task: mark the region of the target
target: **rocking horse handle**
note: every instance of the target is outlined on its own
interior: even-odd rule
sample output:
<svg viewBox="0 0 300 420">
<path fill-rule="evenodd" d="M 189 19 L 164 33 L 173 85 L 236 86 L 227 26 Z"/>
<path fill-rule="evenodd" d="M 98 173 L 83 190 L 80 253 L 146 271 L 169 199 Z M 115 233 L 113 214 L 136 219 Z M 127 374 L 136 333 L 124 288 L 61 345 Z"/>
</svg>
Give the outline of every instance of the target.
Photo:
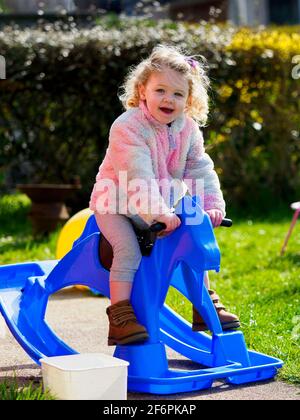
<svg viewBox="0 0 300 420">
<path fill-rule="evenodd" d="M 221 223 L 220 226 L 227 227 L 231 227 L 233 223 L 231 219 L 224 218 Z"/>
<path fill-rule="evenodd" d="M 159 232 L 165 229 L 166 227 L 165 223 L 157 222 L 153 224 L 152 224 L 149 229 L 152 232 Z"/>
<path fill-rule="evenodd" d="M 166 227 L 165 223 L 157 222 L 150 226 L 149 230 L 152 232 L 159 232 L 165 229 Z M 231 227 L 233 223 L 231 219 L 224 218 L 222 221 L 220 226 L 225 227 Z"/>
</svg>

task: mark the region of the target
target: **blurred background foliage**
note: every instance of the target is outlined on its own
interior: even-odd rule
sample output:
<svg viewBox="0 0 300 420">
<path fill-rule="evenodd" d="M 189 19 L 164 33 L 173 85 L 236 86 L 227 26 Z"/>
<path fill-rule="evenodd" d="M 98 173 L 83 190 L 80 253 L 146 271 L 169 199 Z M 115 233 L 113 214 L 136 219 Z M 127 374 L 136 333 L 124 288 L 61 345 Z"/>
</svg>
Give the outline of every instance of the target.
<svg viewBox="0 0 300 420">
<path fill-rule="evenodd" d="M 199 54 L 205 56 L 212 84 L 210 90 L 211 112 L 208 124 L 204 129 L 207 150 L 214 160 L 229 205 L 237 207 L 255 207 L 262 210 L 286 201 L 299 200 L 300 188 L 300 83 L 298 65 L 300 38 L 299 27 L 239 28 L 227 25 L 206 23 L 196 24 L 174 22 L 167 20 L 156 21 L 147 19 L 120 18 L 112 15 L 98 20 L 94 27 L 87 29 L 77 27 L 72 19 L 66 24 L 55 23 L 33 28 L 6 27 L 0 34 L 0 54 L 6 58 L 7 79 L 0 81 L 0 185 L 3 190 L 12 189 L 17 182 L 72 182 L 80 177 L 83 188 L 74 209 L 86 208 L 97 170 L 106 150 L 110 125 L 122 111 L 117 94 L 128 68 L 147 56 L 156 43 L 165 43 L 182 47 L 188 55 Z"/>
</svg>

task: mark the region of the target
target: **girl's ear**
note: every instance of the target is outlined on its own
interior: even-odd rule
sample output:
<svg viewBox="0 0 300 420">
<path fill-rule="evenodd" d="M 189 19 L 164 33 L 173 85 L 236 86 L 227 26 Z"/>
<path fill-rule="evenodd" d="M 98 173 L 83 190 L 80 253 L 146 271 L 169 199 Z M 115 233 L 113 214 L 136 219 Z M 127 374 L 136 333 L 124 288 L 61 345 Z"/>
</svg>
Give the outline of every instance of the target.
<svg viewBox="0 0 300 420">
<path fill-rule="evenodd" d="M 139 95 L 141 100 L 145 100 L 146 99 L 145 94 L 145 86 L 141 83 L 139 83 L 138 86 Z"/>
<path fill-rule="evenodd" d="M 186 112 L 189 110 L 192 104 L 192 97 L 190 94 L 186 102 L 185 111 Z"/>
</svg>

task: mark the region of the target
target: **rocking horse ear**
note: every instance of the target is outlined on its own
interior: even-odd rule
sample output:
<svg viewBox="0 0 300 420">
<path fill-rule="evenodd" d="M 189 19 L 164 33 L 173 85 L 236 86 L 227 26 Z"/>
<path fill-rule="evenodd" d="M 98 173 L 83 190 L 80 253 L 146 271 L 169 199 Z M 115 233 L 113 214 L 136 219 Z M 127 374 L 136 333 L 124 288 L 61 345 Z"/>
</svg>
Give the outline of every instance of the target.
<svg viewBox="0 0 300 420">
<path fill-rule="evenodd" d="M 201 200 L 198 196 L 194 196 L 186 195 L 176 207 L 176 214 L 180 214 L 180 218 L 185 225 L 200 225 L 203 221 L 204 213 L 201 207 Z"/>
<path fill-rule="evenodd" d="M 198 206 L 201 207 L 201 201 L 200 197 L 195 195 L 196 196 L 192 196 L 192 198 L 193 202 L 197 203 Z"/>
<path fill-rule="evenodd" d="M 199 206 L 201 209 L 201 198 L 199 196 L 193 195 L 195 196 L 185 195 L 182 200 L 182 204 L 187 203 L 191 201 L 193 202 L 192 206 L 195 207 L 195 206 Z"/>
</svg>

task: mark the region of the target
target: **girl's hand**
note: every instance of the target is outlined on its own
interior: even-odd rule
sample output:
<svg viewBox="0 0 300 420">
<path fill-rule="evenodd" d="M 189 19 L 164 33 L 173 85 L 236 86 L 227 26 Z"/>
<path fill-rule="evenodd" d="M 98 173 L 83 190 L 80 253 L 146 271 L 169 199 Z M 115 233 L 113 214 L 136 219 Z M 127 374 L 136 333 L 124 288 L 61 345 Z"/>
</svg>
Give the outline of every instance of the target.
<svg viewBox="0 0 300 420">
<path fill-rule="evenodd" d="M 181 222 L 181 221 L 178 216 L 174 213 L 171 212 L 166 214 L 162 215 L 157 218 L 156 217 L 156 222 L 166 223 L 166 229 L 158 233 L 157 237 L 160 238 L 167 236 L 178 227 L 180 226 Z"/>
<path fill-rule="evenodd" d="M 214 228 L 215 227 L 221 226 L 220 225 L 223 219 L 223 215 L 221 211 L 217 209 L 211 209 L 206 211 L 210 218 Z"/>
</svg>

